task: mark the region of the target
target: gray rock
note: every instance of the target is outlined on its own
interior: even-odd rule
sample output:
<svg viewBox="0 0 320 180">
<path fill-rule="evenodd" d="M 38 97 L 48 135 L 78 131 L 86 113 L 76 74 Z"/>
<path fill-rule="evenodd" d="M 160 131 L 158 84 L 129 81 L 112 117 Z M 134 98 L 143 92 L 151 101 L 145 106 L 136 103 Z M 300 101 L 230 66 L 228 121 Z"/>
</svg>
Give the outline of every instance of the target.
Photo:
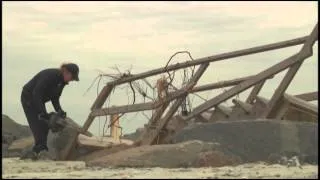
<svg viewBox="0 0 320 180">
<path fill-rule="evenodd" d="M 236 121 L 224 121 L 212 123 L 198 124 L 194 124 L 191 126 L 185 128 L 177 133 L 173 138 L 173 143 L 179 143 L 192 140 L 200 140 L 206 142 L 216 142 L 220 144 L 222 148 L 226 149 L 242 159 L 245 162 L 267 161 L 271 154 L 286 154 L 290 158 L 295 155 L 302 155 L 302 154 L 310 159 L 315 158 L 313 163 L 317 164 L 318 154 L 318 124 L 309 122 L 297 122 L 259 119 L 254 121 L 250 120 Z"/>
<path fill-rule="evenodd" d="M 76 129 L 69 126 L 66 126 L 62 131 L 54 133 L 51 131 L 49 131 L 47 144 L 49 151 L 49 152 L 53 158 L 57 160 L 61 160 L 62 158 L 61 156 L 66 147 L 74 138 L 78 133 L 78 132 Z M 71 153 L 71 155 L 76 156 L 78 154 L 75 148 Z M 67 118 L 66 120 L 70 123 L 71 119 Z"/>
</svg>

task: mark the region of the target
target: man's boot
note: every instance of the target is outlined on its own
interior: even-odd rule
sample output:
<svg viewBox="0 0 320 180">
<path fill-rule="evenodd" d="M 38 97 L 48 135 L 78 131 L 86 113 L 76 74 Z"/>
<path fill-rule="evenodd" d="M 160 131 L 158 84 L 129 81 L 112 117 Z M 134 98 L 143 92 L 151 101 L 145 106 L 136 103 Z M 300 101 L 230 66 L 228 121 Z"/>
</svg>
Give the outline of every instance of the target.
<svg viewBox="0 0 320 180">
<path fill-rule="evenodd" d="M 37 159 L 40 160 L 53 160 L 53 159 L 48 151 L 49 150 L 44 150 L 40 151 L 37 155 Z"/>
<path fill-rule="evenodd" d="M 22 153 L 20 157 L 20 160 L 27 160 L 25 159 L 37 160 L 38 158 L 38 154 L 35 152 L 31 150 L 29 150 L 22 152 Z"/>
</svg>

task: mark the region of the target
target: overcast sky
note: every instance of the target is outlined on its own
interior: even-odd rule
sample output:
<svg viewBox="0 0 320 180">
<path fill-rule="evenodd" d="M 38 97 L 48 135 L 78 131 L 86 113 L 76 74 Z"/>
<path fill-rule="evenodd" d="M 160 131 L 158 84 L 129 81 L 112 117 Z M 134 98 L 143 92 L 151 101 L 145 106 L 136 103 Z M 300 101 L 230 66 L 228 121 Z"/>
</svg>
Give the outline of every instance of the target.
<svg viewBox="0 0 320 180">
<path fill-rule="evenodd" d="M 20 101 L 20 96 L 23 85 L 42 69 L 56 67 L 65 62 L 73 62 L 80 65 L 80 82 L 73 82 L 65 88 L 61 98 L 62 106 L 69 116 L 81 125 L 85 122 L 91 106 L 97 94 L 97 84 L 84 96 L 84 93 L 98 74 L 98 69 L 107 73 L 118 73 L 111 68 L 117 65 L 123 72 L 132 66 L 131 73 L 137 73 L 164 66 L 172 54 L 177 51 L 188 50 L 194 58 L 198 58 L 240 49 L 301 37 L 309 34 L 317 22 L 318 2 L 189 2 L 82 2 L 2 2 L 2 13 L 2 52 L 3 82 L 2 101 L 3 113 L 8 115 L 21 124 L 27 124 Z M 298 51 L 301 45 L 290 48 L 232 59 L 222 62 L 212 63 L 198 84 L 204 84 L 254 74 L 267 68 Z M 318 86 L 318 75 L 317 42 L 314 48 L 314 56 L 306 60 L 288 89 L 286 93 L 293 94 L 316 91 Z M 142 114 L 132 113 L 123 117 L 120 124 L 124 127 L 124 133 L 132 132 L 148 121 Z M 128 104 L 127 89 L 123 85 L 124 89 L 118 89 L 111 97 L 110 104 L 123 105 Z M 281 73 L 265 85 L 260 95 L 269 98 L 285 73 Z M 105 118 L 97 118 L 89 130 L 96 134 L 101 133 Z M 206 98 L 211 98 L 224 90 L 220 89 L 200 94 Z M 189 60 L 187 55 L 180 55 L 174 58 L 173 63 Z M 202 102 L 199 98 L 193 98 L 194 106 Z M 51 103 L 47 103 L 48 112 L 53 109 Z M 244 100 L 248 91 L 239 96 Z M 181 77 L 181 73 L 177 72 L 177 77 Z M 142 98 L 138 97 L 138 101 L 142 102 Z M 178 87 L 180 82 L 175 82 Z M 100 86 L 102 88 L 104 81 Z"/>
</svg>

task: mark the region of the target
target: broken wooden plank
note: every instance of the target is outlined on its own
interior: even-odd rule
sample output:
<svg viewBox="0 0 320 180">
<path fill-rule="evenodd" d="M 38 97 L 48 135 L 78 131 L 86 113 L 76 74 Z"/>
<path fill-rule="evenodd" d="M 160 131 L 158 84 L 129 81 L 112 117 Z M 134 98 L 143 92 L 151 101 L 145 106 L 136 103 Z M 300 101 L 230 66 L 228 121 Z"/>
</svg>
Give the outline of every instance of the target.
<svg viewBox="0 0 320 180">
<path fill-rule="evenodd" d="M 262 103 L 267 105 L 269 101 L 268 99 L 261 96 L 257 96 L 256 99 L 256 100 L 261 102 Z"/>
<path fill-rule="evenodd" d="M 79 135 L 77 141 L 80 147 L 81 146 L 94 147 L 98 148 L 102 148 L 102 149 L 118 145 L 122 144 L 131 145 L 133 144 L 133 141 L 124 139 L 118 139 L 118 140 L 111 137 L 90 137 L 82 135 Z"/>
<path fill-rule="evenodd" d="M 177 99 L 170 108 L 170 109 L 163 118 L 161 118 L 157 124 L 156 128 L 152 130 L 142 139 L 141 143 L 144 145 L 149 145 L 154 143 L 160 132 L 165 126 L 177 110 L 187 96 L 187 92 L 184 96 Z M 187 91 L 192 89 L 205 71 L 209 65 L 209 63 L 204 63 L 206 64 L 201 64 L 197 71 L 187 84 L 185 88 L 186 88 Z"/>
<path fill-rule="evenodd" d="M 165 126 L 168 121 L 174 114 L 178 109 L 182 103 L 184 99 L 183 97 L 179 98 L 178 98 L 170 108 L 170 109 L 163 118 L 160 119 L 155 128 L 156 129 L 151 129 L 148 134 L 143 140 L 142 138 L 142 145 L 151 145 L 155 143 L 156 139 L 158 136 L 163 127 Z"/>
<path fill-rule="evenodd" d="M 210 118 L 209 122 L 214 122 L 224 120 L 230 117 L 226 115 L 222 113 L 222 112 L 215 109 Z"/>
<path fill-rule="evenodd" d="M 201 114 L 197 114 L 199 115 L 195 116 L 195 120 L 196 118 L 195 122 L 200 122 L 204 123 L 208 122 L 208 119 L 204 118 Z"/>
<path fill-rule="evenodd" d="M 248 76 L 246 77 L 238 78 L 230 80 L 222 81 L 214 83 L 198 86 L 194 87 L 190 92 L 191 93 L 199 92 L 203 91 L 216 89 L 221 88 L 232 86 L 236 85 L 254 76 Z"/>
<path fill-rule="evenodd" d="M 312 114 L 317 115 L 318 113 L 318 107 L 316 105 L 309 103 L 308 102 L 293 96 L 286 94 L 284 94 L 284 96 L 285 100 L 289 102 L 291 106 L 294 106 L 298 108 L 308 112 Z"/>
<path fill-rule="evenodd" d="M 313 115 L 309 113 L 304 111 L 301 109 L 296 108 L 292 106 L 290 106 L 286 112 L 284 117 L 282 118 L 285 120 L 295 121 L 304 122 L 309 122 L 318 123 L 318 115 Z"/>
<path fill-rule="evenodd" d="M 140 145 L 141 145 L 141 143 L 144 137 L 147 135 L 151 128 L 155 128 L 154 127 L 156 123 L 161 117 L 162 115 L 165 111 L 168 106 L 169 106 L 170 102 L 165 102 L 165 104 L 163 104 L 160 108 L 156 109 L 155 113 L 152 114 L 152 116 L 147 125 L 145 125 L 145 129 L 141 134 L 137 140 L 136 140 L 134 144 L 135 146 Z"/>
<path fill-rule="evenodd" d="M 99 94 L 92 106 L 91 109 L 92 110 L 99 108 L 101 108 L 104 103 L 105 102 L 107 98 L 110 94 L 113 89 L 114 86 L 107 84 L 102 90 Z"/>
<path fill-rule="evenodd" d="M 142 103 L 129 105 L 120 106 L 108 107 L 110 108 L 97 109 L 93 110 L 91 114 L 93 116 L 102 116 L 115 114 L 124 113 L 141 111 L 146 110 L 150 110 L 154 109 L 159 106 L 161 106 L 156 103 L 150 102 L 146 103 Z"/>
<path fill-rule="evenodd" d="M 255 103 L 254 101 L 252 109 L 252 114 L 253 116 L 258 118 L 258 117 L 262 116 L 261 115 L 264 111 L 267 106 L 269 100 L 263 97 L 259 96 L 258 95 L 255 99 Z"/>
<path fill-rule="evenodd" d="M 274 118 L 276 115 L 278 110 L 284 93 L 293 79 L 295 75 L 301 66 L 302 64 L 302 62 L 297 62 L 299 63 L 295 64 L 291 67 L 289 69 L 282 81 L 274 93 L 266 108 L 261 117 L 262 118 Z"/>
<path fill-rule="evenodd" d="M 289 107 L 283 118 L 283 119 L 288 120 L 295 121 L 316 122 L 317 124 L 318 120 L 318 114 L 313 114 L 309 112 L 294 106 L 289 106 Z"/>
<path fill-rule="evenodd" d="M 292 65 L 296 63 L 304 60 L 312 55 L 312 52 L 306 53 L 308 52 L 300 53 L 300 52 L 296 54 L 269 68 L 259 73 L 254 77 L 241 83 L 221 94 L 205 102 L 197 107 L 186 117 L 184 117 L 185 120 L 189 120 L 196 115 L 205 111 L 213 107 L 222 102 L 227 100 L 235 95 L 240 93 L 251 87 L 251 86 L 256 84 L 269 77 L 282 71 Z M 317 24 L 315 28 L 315 29 L 310 37 L 309 41 L 314 42 L 318 39 Z"/>
<path fill-rule="evenodd" d="M 245 102 L 250 104 L 254 103 L 253 102 L 256 98 L 262 88 L 265 83 L 266 80 L 262 80 L 261 82 L 254 86 L 253 90 L 251 92 Z"/>
<path fill-rule="evenodd" d="M 253 106 L 250 104 L 243 102 L 242 101 L 237 99 L 233 99 L 232 102 L 236 105 L 240 107 L 242 109 L 243 109 L 246 114 L 247 114 L 251 113 L 252 109 Z"/>
<path fill-rule="evenodd" d="M 236 85 L 250 78 L 255 77 L 253 76 L 245 76 L 247 77 L 238 78 L 229 80 L 221 81 L 214 83 L 207 84 L 194 87 L 191 91 L 190 89 L 190 93 L 194 93 L 203 91 L 212 90 L 220 88 L 223 88 Z M 173 88 L 178 91 L 176 91 L 172 93 L 171 92 L 171 96 L 177 97 L 176 94 L 178 92 L 179 92 L 178 88 L 174 87 Z M 267 79 L 271 79 L 274 77 L 272 76 Z"/>
<path fill-rule="evenodd" d="M 296 97 L 306 101 L 313 101 L 318 100 L 318 91 L 315 92 L 305 93 L 297 95 L 294 96 Z"/>
<path fill-rule="evenodd" d="M 241 101 L 237 99 L 233 99 L 232 101 L 235 105 L 232 109 L 232 111 L 228 120 L 238 120 L 247 119 L 245 120 L 252 119 L 254 117 L 251 112 L 252 112 L 252 105 Z"/>
<path fill-rule="evenodd" d="M 276 90 L 273 95 L 268 104 L 267 108 L 264 113 L 263 112 L 262 118 L 270 118 L 275 117 L 276 111 L 278 110 L 278 106 L 277 105 L 279 104 L 284 93 L 293 79 L 295 75 L 299 69 L 305 59 L 309 57 L 313 54 L 312 49 L 313 46 L 318 37 L 318 24 L 317 24 L 310 35 L 305 43 L 299 53 L 300 54 L 300 58 L 301 60 L 297 62 L 292 65 L 291 66 L 285 76 Z"/>
<path fill-rule="evenodd" d="M 227 116 L 231 116 L 230 115 L 232 111 L 232 108 L 222 105 L 219 105 L 214 108 Z"/>
<path fill-rule="evenodd" d="M 298 38 L 294 39 L 265 45 L 234 51 L 206 57 L 193 60 L 194 61 L 188 61 L 167 66 L 166 68 L 164 67 L 156 69 L 142 73 L 133 75 L 116 80 L 108 83 L 108 84 L 113 85 L 117 85 L 133 81 L 151 76 L 179 69 L 206 63 L 228 59 L 252 54 L 259 53 L 267 51 L 294 46 L 302 44 L 305 42 L 308 36 Z"/>
<path fill-rule="evenodd" d="M 236 121 L 240 120 L 244 120 L 255 119 L 255 118 L 250 112 L 250 114 L 248 113 L 242 108 L 238 105 L 237 104 L 234 108 L 233 106 L 232 113 L 231 112 L 230 117 L 226 120 L 232 120 L 232 121 L 236 120 Z"/>
<path fill-rule="evenodd" d="M 289 108 L 289 103 L 286 101 L 285 101 L 281 102 L 281 104 L 279 110 L 278 110 L 276 115 L 275 118 L 275 119 L 282 120 Z"/>
<path fill-rule="evenodd" d="M 215 111 L 213 110 L 208 110 L 210 111 L 206 111 L 201 114 L 201 115 L 205 120 L 206 118 L 207 123 L 209 121 L 211 117 L 213 112 Z"/>
</svg>

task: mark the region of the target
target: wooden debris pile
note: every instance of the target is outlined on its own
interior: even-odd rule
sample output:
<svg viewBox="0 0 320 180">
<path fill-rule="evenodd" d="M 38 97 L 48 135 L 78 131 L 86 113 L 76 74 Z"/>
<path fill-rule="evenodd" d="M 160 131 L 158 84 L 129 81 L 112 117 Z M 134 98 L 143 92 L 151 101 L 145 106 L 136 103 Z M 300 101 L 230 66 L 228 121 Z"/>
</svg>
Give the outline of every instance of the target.
<svg viewBox="0 0 320 180">
<path fill-rule="evenodd" d="M 134 112 L 141 112 L 149 110 L 153 110 L 152 116 L 149 120 L 139 138 L 137 138 L 131 147 L 170 143 L 175 135 L 185 127 L 195 122 L 202 123 L 214 123 L 222 121 L 236 121 L 247 120 L 254 121 L 261 118 L 273 121 L 289 120 L 294 121 L 306 121 L 313 122 L 314 124 L 318 122 L 318 109 L 316 105 L 309 102 L 318 100 L 317 91 L 296 95 L 290 95 L 285 92 L 304 61 L 308 58 L 313 55 L 313 46 L 318 39 L 318 26 L 317 24 L 309 35 L 289 40 L 216 55 L 206 57 L 197 59 L 193 59 L 189 52 L 178 52 L 172 56 L 165 67 L 160 68 L 138 74 L 122 73 L 117 69 L 120 75 L 101 74 L 100 77 L 104 76 L 111 77 L 113 80 L 107 83 L 100 92 L 97 97 L 91 108 L 91 112 L 88 116 L 86 121 L 82 127 L 82 132 L 86 132 L 96 117 L 101 116 L 110 116 L 111 122 L 108 127 L 111 129 L 111 136 L 115 141 L 119 141 L 119 122 L 123 114 Z M 253 75 L 220 82 L 215 82 L 204 85 L 197 85 L 198 81 L 206 71 L 210 64 L 215 62 L 253 54 L 295 46 L 302 45 L 301 50 L 295 54 L 272 66 L 258 73 Z M 114 106 L 103 108 L 104 103 L 117 86 L 128 83 L 134 95 L 132 104 L 119 106 Z M 105 143 L 94 142 L 92 138 L 77 135 L 76 134 L 62 153 L 61 159 L 71 159 L 72 151 L 80 144 L 91 146 L 109 147 L 109 141 Z M 187 109 L 188 99 L 188 95 L 204 91 L 209 91 L 230 86 L 231 88 L 216 96 L 208 100 L 196 107 Z M 288 70 L 283 79 L 270 99 L 264 98 L 258 95 L 265 83 L 276 75 L 284 70 Z M 183 80 L 183 85 L 179 88 L 171 84 L 175 78 L 175 70 L 191 68 L 191 76 Z M 185 62 L 169 65 L 172 57 L 179 53 L 188 53 L 191 60 Z M 253 88 L 246 100 L 232 99 L 233 106 L 224 106 L 222 103 L 251 88 Z M 157 98 L 152 97 L 142 89 L 137 81 L 141 81 L 154 90 L 157 89 Z M 145 78 L 167 73 L 167 77 L 162 76 L 153 87 Z M 145 99 L 152 100 L 149 102 L 139 103 L 135 103 L 136 97 L 136 91 Z M 122 140 L 125 144 L 130 146 L 130 141 Z M 112 146 L 120 145 L 115 142 Z M 178 113 L 180 107 L 182 111 Z M 81 143 L 77 142 L 80 138 Z M 198 69 L 194 68 L 198 65 Z"/>
</svg>

